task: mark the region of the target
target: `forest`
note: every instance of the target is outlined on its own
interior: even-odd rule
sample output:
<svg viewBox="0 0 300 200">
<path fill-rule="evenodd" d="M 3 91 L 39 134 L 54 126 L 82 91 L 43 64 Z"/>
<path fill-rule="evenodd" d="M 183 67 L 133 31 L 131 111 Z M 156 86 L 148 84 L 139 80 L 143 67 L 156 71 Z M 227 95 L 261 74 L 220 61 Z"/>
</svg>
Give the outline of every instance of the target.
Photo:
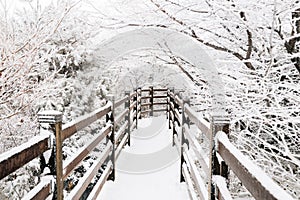
<svg viewBox="0 0 300 200">
<path fill-rule="evenodd" d="M 105 104 L 108 95 L 113 94 L 120 98 L 126 90 L 152 85 L 169 88 L 178 86 L 183 96 L 189 97 L 194 108 L 199 112 L 209 115 L 213 107 L 212 102 L 213 96 L 206 76 L 200 73 L 196 66 L 173 52 L 160 49 L 138 49 L 114 60 L 108 66 L 102 58 L 100 44 L 122 33 L 143 28 L 158 28 L 177 32 L 191 39 L 203 49 L 213 62 L 225 96 L 225 107 L 230 119 L 230 138 L 237 148 L 261 168 L 296 199 L 300 197 L 300 104 L 300 2 L 296 0 L 248 0 L 104 0 L 99 2 L 90 0 L 57 0 L 46 3 L 41 0 L 0 0 L 0 154 L 25 142 L 39 134 L 40 128 L 36 117 L 39 111 L 53 109 L 63 112 L 63 123 L 68 122 Z M 37 160 L 25 167 L 14 175 L 1 180 L 0 191 L 0 199 L 19 199 L 40 180 L 31 178 L 35 174 L 42 174 Z M 81 146 L 92 136 L 85 132 L 76 140 L 70 140 L 70 145 L 64 146 L 69 157 L 75 151 L 71 146 Z M 236 197 L 245 197 L 247 193 L 232 175 L 230 188 Z"/>
</svg>

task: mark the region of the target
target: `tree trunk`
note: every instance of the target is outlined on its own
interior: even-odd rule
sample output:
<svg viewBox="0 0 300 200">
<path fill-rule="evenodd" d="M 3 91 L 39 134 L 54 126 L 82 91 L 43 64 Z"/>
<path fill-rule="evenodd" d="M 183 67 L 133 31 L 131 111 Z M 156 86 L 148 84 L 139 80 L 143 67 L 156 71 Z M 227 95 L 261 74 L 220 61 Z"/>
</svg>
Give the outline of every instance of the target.
<svg viewBox="0 0 300 200">
<path fill-rule="evenodd" d="M 296 44 L 300 42 L 300 37 L 296 37 L 289 40 L 289 41 L 285 43 L 285 47 L 288 53 L 293 54 L 299 52 L 299 46 Z M 293 12 L 292 13 L 292 19 L 294 23 L 294 26 L 291 35 L 293 36 L 296 34 L 300 34 L 300 7 Z M 299 57 L 295 57 L 291 59 L 294 65 L 300 74 L 300 59 Z"/>
</svg>

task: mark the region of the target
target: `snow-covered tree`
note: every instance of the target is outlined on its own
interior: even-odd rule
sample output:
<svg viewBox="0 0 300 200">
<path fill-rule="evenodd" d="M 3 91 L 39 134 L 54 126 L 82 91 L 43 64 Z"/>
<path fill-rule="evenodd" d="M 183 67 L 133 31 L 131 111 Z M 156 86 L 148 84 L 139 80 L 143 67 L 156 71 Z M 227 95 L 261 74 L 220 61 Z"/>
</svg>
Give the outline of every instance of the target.
<svg viewBox="0 0 300 200">
<path fill-rule="evenodd" d="M 19 144 L 37 133 L 37 123 L 35 119 L 38 110 L 47 106 L 47 98 L 59 98 L 59 91 L 63 91 L 66 87 L 64 79 L 73 76 L 76 71 L 82 68 L 82 64 L 87 62 L 89 54 L 88 48 L 84 44 L 91 34 L 89 24 L 79 12 L 75 14 L 72 9 L 76 8 L 76 3 L 66 3 L 60 2 L 58 5 L 52 4 L 43 9 L 37 0 L 36 4 L 30 3 L 31 7 L 12 13 L 7 11 L 5 1 L 1 1 L 2 5 L 1 19 L 0 52 L 0 75 L 1 79 L 0 96 L 0 121 L 1 127 L 0 131 L 3 144 L 0 151 L 6 150 L 11 147 Z"/>
<path fill-rule="evenodd" d="M 113 23 L 108 23 L 103 27 L 110 28 L 131 29 L 137 27 L 157 27 L 176 30 L 192 38 L 201 45 L 206 46 L 209 54 L 215 58 L 217 67 L 224 82 L 228 103 L 227 110 L 231 115 L 232 139 L 241 150 L 251 158 L 295 197 L 299 196 L 300 191 L 299 184 L 293 184 L 300 181 L 299 173 L 300 161 L 298 144 L 299 140 L 299 104 L 300 100 L 299 95 L 299 9 L 300 5 L 299 1 L 263 1 L 257 0 L 253 1 L 233 0 L 222 1 L 216 0 L 181 0 L 177 1 L 171 0 L 149 0 L 142 3 L 132 2 L 136 5 L 130 10 L 130 1 L 125 6 L 116 4 L 116 10 L 123 11 L 116 14 L 108 13 Z M 193 69 L 183 64 L 187 70 Z M 196 81 L 200 77 L 193 76 Z"/>
<path fill-rule="evenodd" d="M 54 109 L 64 112 L 64 122 L 73 119 L 86 112 L 93 102 L 89 102 L 94 95 L 99 97 L 97 104 L 101 106 L 102 96 L 96 93 L 97 87 L 89 89 L 83 85 L 98 80 L 93 77 L 89 80 L 91 76 L 81 73 L 90 61 L 91 51 L 89 47 L 89 40 L 95 32 L 84 12 L 78 9 L 79 3 L 70 1 L 57 1 L 57 3 L 49 3 L 46 7 L 38 1 L 31 1 L 27 3 L 21 3 L 26 7 L 13 10 L 9 8 L 11 2 L 0 0 L 0 22 L 1 26 L 0 35 L 0 153 L 25 142 L 30 138 L 39 133 L 38 123 L 36 119 L 38 111 L 44 109 Z M 37 183 L 42 172 L 39 167 L 39 161 L 35 160 L 1 181 L 0 198 L 19 199 Z"/>
</svg>

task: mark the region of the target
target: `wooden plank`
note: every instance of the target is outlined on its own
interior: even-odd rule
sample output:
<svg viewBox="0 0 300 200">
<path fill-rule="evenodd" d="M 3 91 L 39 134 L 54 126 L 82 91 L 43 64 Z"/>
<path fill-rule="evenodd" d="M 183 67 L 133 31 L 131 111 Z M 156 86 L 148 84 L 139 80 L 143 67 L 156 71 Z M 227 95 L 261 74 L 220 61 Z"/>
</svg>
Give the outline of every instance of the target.
<svg viewBox="0 0 300 200">
<path fill-rule="evenodd" d="M 143 96 L 140 98 L 141 100 L 146 99 L 150 99 L 152 97 L 148 96 Z"/>
<path fill-rule="evenodd" d="M 171 121 L 174 121 L 174 116 L 173 112 L 170 112 L 170 117 Z"/>
<path fill-rule="evenodd" d="M 43 136 L 38 136 L 34 137 L 27 142 L 6 152 L 2 154 L 1 153 L 0 164 L 0 180 L 18 169 L 27 163 L 41 155 L 50 148 L 49 143 L 49 135 L 41 135 Z"/>
<path fill-rule="evenodd" d="M 150 110 L 145 110 L 140 112 L 143 114 L 148 113 L 152 111 Z"/>
<path fill-rule="evenodd" d="M 151 106 L 153 104 L 149 103 L 145 103 L 141 104 L 141 106 Z"/>
<path fill-rule="evenodd" d="M 194 152 L 197 158 L 200 163 L 202 168 L 207 176 L 209 175 L 209 169 L 208 158 L 205 158 L 205 155 L 203 150 L 199 143 L 197 142 L 196 138 L 192 137 L 192 133 L 191 133 L 189 128 L 188 127 L 186 123 L 184 126 L 184 133 L 190 144 L 192 148 L 191 148 Z"/>
<path fill-rule="evenodd" d="M 175 145 L 179 154 L 181 154 L 181 146 L 178 139 L 178 136 L 175 134 L 173 137 Z"/>
<path fill-rule="evenodd" d="M 116 101 L 115 104 L 115 108 L 116 108 L 122 105 L 128 100 L 128 96 L 126 96 L 121 99 Z"/>
<path fill-rule="evenodd" d="M 152 111 L 154 112 L 166 112 L 168 110 L 165 108 L 161 108 L 163 109 L 158 109 Z"/>
<path fill-rule="evenodd" d="M 168 90 L 168 88 L 154 88 L 153 91 L 156 92 L 167 92 Z"/>
<path fill-rule="evenodd" d="M 191 177 L 195 185 L 195 187 L 197 191 L 200 198 L 200 199 L 205 200 L 209 199 L 208 198 L 208 194 L 207 189 L 204 182 L 201 177 L 194 162 L 190 157 L 188 152 L 185 147 L 183 157 L 184 155 L 184 160 L 189 164 L 188 166 L 191 175 Z"/>
<path fill-rule="evenodd" d="M 129 108 L 130 111 L 133 110 L 136 105 L 136 101 L 135 101 L 133 102 L 132 102 Z"/>
<path fill-rule="evenodd" d="M 182 122 L 181 117 L 182 117 L 178 110 L 176 108 L 175 112 L 175 116 L 179 123 L 180 126 Z"/>
<path fill-rule="evenodd" d="M 72 158 L 64 165 L 63 170 L 63 180 L 67 178 L 67 177 L 81 162 L 91 151 L 93 151 L 96 146 L 111 132 L 112 128 L 110 124 L 107 124 L 101 131 L 101 133 L 94 137 L 89 144 L 88 144 L 79 150 L 77 152 L 73 158 Z"/>
<path fill-rule="evenodd" d="M 175 96 L 174 93 L 170 92 L 168 92 L 168 94 L 170 98 L 170 99 L 174 99 Z"/>
<path fill-rule="evenodd" d="M 121 136 L 123 136 L 125 132 L 128 125 L 128 121 L 126 121 L 119 129 L 115 135 L 115 144 L 117 144 Z"/>
<path fill-rule="evenodd" d="M 189 170 L 188 172 L 187 165 L 184 163 L 183 162 L 182 170 L 185 180 L 187 184 L 189 193 L 192 200 L 198 200 L 198 198 L 195 192 L 194 191 L 193 183 L 189 175 Z"/>
<path fill-rule="evenodd" d="M 130 130 L 133 130 L 134 129 L 136 125 L 136 121 L 134 121 L 136 120 L 132 121 L 132 123 L 130 127 Z"/>
<path fill-rule="evenodd" d="M 110 142 L 103 151 L 99 157 L 93 164 L 79 181 L 76 186 L 75 186 L 67 197 L 66 199 L 75 200 L 81 199 L 80 198 L 81 196 L 94 177 L 98 172 L 98 171 L 103 163 L 107 158 L 108 157 L 110 152 L 111 152 L 112 146 Z"/>
<path fill-rule="evenodd" d="M 187 115 L 192 122 L 199 128 L 201 132 L 205 134 L 208 139 L 209 139 L 211 134 L 212 134 L 212 129 L 211 131 L 210 123 L 205 120 L 205 119 L 198 117 L 196 112 L 191 109 L 190 106 L 186 105 L 185 106 L 184 110 Z"/>
<path fill-rule="evenodd" d="M 153 105 L 167 105 L 169 103 L 165 102 L 154 102 Z"/>
<path fill-rule="evenodd" d="M 129 97 L 130 99 L 135 96 L 136 96 L 136 92 L 132 92 L 134 93 L 130 93 Z"/>
<path fill-rule="evenodd" d="M 62 141 L 63 141 L 67 138 L 68 138 L 74 134 L 78 131 L 86 127 L 97 120 L 104 116 L 110 112 L 112 108 L 111 103 L 109 103 L 104 106 L 105 107 L 100 108 L 95 111 L 88 114 L 84 116 L 79 118 L 73 122 L 67 124 L 63 127 L 62 134 Z"/>
<path fill-rule="evenodd" d="M 229 140 L 226 134 L 220 131 L 217 137 L 217 144 L 219 153 L 226 163 L 241 181 L 242 183 L 253 196 L 256 199 L 280 200 L 284 199 L 285 200 L 292 200 L 293 198 L 285 191 L 279 186 L 269 177 L 257 166 L 253 163 L 236 148 Z"/>
<path fill-rule="evenodd" d="M 46 180 L 48 181 L 42 181 L 36 186 L 28 193 L 21 199 L 23 200 L 37 200 L 46 199 L 49 195 L 51 192 L 51 179 Z"/>
<path fill-rule="evenodd" d="M 169 103 L 171 111 L 174 112 L 175 108 L 173 103 L 171 102 Z"/>
<path fill-rule="evenodd" d="M 175 102 L 181 107 L 183 107 L 183 100 L 181 99 L 180 98 L 177 94 L 175 97 Z"/>
<path fill-rule="evenodd" d="M 217 187 L 218 191 L 218 195 L 217 199 L 228 200 L 233 200 L 233 199 L 230 193 L 228 188 L 227 187 L 226 179 L 223 177 L 218 175 L 214 175 L 213 177 L 213 181 Z"/>
<path fill-rule="evenodd" d="M 115 153 L 116 157 L 116 161 L 119 156 L 119 154 L 120 154 L 122 149 L 126 143 L 126 142 L 128 138 L 128 133 L 124 134 L 124 135 L 121 141 L 116 150 L 116 155 Z"/>
<path fill-rule="evenodd" d="M 159 99 L 166 98 L 169 96 L 165 95 L 157 95 L 152 97 L 155 99 Z"/>
<path fill-rule="evenodd" d="M 88 200 L 97 200 L 97 197 L 102 189 L 104 185 L 107 180 L 108 177 L 112 170 L 112 166 L 113 166 L 111 162 L 109 162 L 107 166 L 101 175 L 100 179 L 98 181 L 89 195 L 87 199 Z"/>
<path fill-rule="evenodd" d="M 139 111 L 138 114 L 137 119 L 140 119 L 141 113 Z"/>
<path fill-rule="evenodd" d="M 125 118 L 125 117 L 128 113 L 129 112 L 127 108 L 126 110 L 125 110 L 121 113 L 115 118 L 115 124 L 117 124 L 126 119 Z"/>
<path fill-rule="evenodd" d="M 131 123 L 133 123 L 134 119 L 136 116 L 136 111 L 135 111 L 131 113 L 130 116 Z"/>
</svg>

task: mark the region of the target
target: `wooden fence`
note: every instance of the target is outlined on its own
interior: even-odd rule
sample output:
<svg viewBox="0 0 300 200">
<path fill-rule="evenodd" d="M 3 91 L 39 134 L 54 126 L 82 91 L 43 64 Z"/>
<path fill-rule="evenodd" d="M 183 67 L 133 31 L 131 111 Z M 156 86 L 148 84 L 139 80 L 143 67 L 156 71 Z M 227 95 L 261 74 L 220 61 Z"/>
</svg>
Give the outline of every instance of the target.
<svg viewBox="0 0 300 200">
<path fill-rule="evenodd" d="M 107 180 L 115 180 L 115 162 L 123 148 L 126 144 L 130 145 L 130 137 L 132 129 L 138 126 L 138 120 L 145 116 L 152 116 L 157 112 L 165 112 L 169 120 L 169 128 L 173 130 L 173 143 L 180 154 L 181 175 L 179 180 L 187 182 L 192 199 L 232 199 L 227 187 L 228 174 L 230 169 L 237 176 L 253 196 L 257 199 L 281 199 L 288 200 L 292 198 L 238 150 L 231 143 L 228 138 L 228 127 L 229 121 L 223 116 L 213 116 L 209 121 L 201 117 L 189 107 L 189 102 L 180 98 L 173 90 L 161 88 L 155 89 L 151 87 L 146 89 L 137 88 L 133 93 L 125 92 L 125 97 L 115 101 L 113 97 L 103 107 L 62 126 L 62 113 L 55 111 L 48 111 L 39 113 L 39 122 L 49 124 L 54 134 L 42 134 L 32 139 L 28 142 L 1 155 L 0 166 L 0 180 L 12 173 L 30 161 L 41 156 L 47 151 L 54 152 L 55 161 L 49 168 L 54 168 L 52 176 L 44 177 L 40 183 L 23 198 L 26 199 L 44 199 L 52 193 L 56 199 L 79 199 L 98 172 L 100 168 L 104 166 L 104 170 L 87 198 L 95 200 Z M 64 163 L 62 157 L 63 153 L 62 148 L 64 141 L 97 120 L 106 120 L 105 126 L 94 137 L 90 142 L 83 147 L 71 158 Z M 96 147 L 101 141 L 106 147 L 73 189 L 64 197 L 63 192 L 64 182 L 68 177 Z M 209 157 L 205 154 L 202 147 L 195 138 L 191 125 L 196 126 L 207 138 L 209 142 Z M 200 176 L 199 166 L 195 164 L 196 160 L 206 177 Z M 190 153 L 196 154 L 196 159 Z"/>
<path fill-rule="evenodd" d="M 191 199 L 216 199 L 231 200 L 232 198 L 228 188 L 228 177 L 229 171 L 233 172 L 252 195 L 255 199 L 264 200 L 288 200 L 294 199 L 269 177 L 257 166 L 241 153 L 228 139 L 229 131 L 229 119 L 225 116 L 212 115 L 210 119 L 205 119 L 193 110 L 190 106 L 188 100 L 182 100 L 179 95 L 174 93 L 174 90 L 169 90 L 167 99 L 168 103 L 169 128 L 173 130 L 173 134 L 174 144 L 177 148 L 181 156 L 181 175 L 180 180 L 187 182 L 190 193 Z M 195 131 L 192 126 L 202 133 L 208 142 L 209 153 L 205 155 L 205 151 L 195 137 Z M 199 174 L 206 174 L 204 177 Z M 200 169 L 205 173 L 200 173 Z M 195 164 L 196 162 L 200 167 Z"/>
<path fill-rule="evenodd" d="M 103 164 L 106 166 L 94 188 L 89 195 L 88 199 L 95 199 L 101 190 L 104 184 L 107 179 L 111 180 L 115 180 L 115 161 L 118 157 L 122 149 L 126 144 L 130 145 L 130 131 L 137 126 L 138 120 L 142 116 L 151 115 L 155 112 L 166 110 L 167 109 L 155 110 L 154 105 L 166 105 L 166 103 L 152 101 L 155 98 L 161 99 L 163 96 L 152 96 L 157 92 L 167 92 L 167 89 L 162 89 L 154 90 L 152 86 L 150 89 L 136 89 L 133 93 L 125 92 L 125 97 L 116 102 L 112 96 L 106 105 L 90 113 L 62 126 L 62 113 L 55 111 L 50 111 L 40 112 L 38 115 L 40 123 L 46 123 L 51 126 L 52 134 L 43 134 L 33 138 L 25 144 L 10 150 L 1 155 L 0 166 L 0 179 L 2 179 L 15 171 L 34 159 L 41 158 L 46 151 L 54 151 L 55 163 L 48 163 L 53 170 L 52 176 L 44 177 L 41 182 L 24 197 L 24 199 L 44 199 L 49 195 L 54 193 L 56 199 L 79 199 L 82 195 Z M 96 134 L 92 140 L 78 151 L 73 157 L 64 162 L 62 158 L 63 153 L 62 147 L 65 140 L 96 121 L 101 119 L 106 121 L 105 126 L 101 129 L 100 133 Z M 64 182 L 68 177 L 96 147 L 96 146 L 105 139 L 108 141 L 104 149 L 101 154 L 77 184 L 65 198 L 63 195 Z M 116 117 L 115 110 L 121 110 Z"/>
</svg>

